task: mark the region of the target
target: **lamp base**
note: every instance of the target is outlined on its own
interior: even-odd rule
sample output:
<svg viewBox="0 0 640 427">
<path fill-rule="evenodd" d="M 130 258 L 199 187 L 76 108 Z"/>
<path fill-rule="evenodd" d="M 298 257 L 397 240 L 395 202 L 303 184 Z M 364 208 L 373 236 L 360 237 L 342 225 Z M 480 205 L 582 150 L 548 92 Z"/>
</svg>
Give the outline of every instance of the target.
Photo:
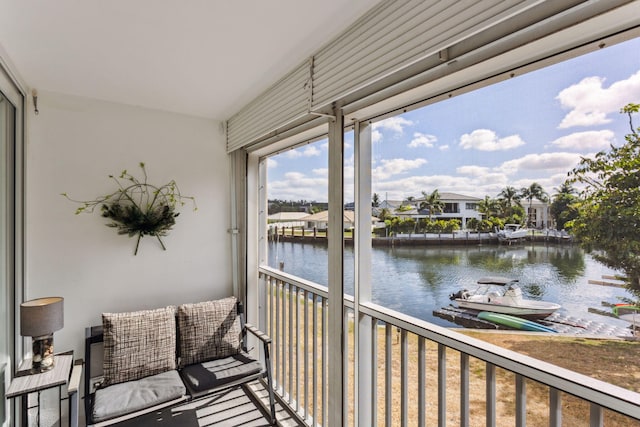
<svg viewBox="0 0 640 427">
<path fill-rule="evenodd" d="M 32 338 L 32 366 L 31 371 L 34 373 L 39 373 L 51 370 L 54 366 L 54 355 L 53 334 L 46 335 Z"/>
</svg>

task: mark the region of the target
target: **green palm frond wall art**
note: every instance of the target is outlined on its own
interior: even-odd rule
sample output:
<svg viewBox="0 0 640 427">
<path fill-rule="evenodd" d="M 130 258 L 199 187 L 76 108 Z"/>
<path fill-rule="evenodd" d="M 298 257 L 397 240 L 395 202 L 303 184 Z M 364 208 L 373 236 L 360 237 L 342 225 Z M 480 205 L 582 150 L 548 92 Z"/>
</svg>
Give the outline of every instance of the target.
<svg viewBox="0 0 640 427">
<path fill-rule="evenodd" d="M 117 229 L 118 234 L 132 237 L 137 236 L 134 255 L 137 255 L 141 238 L 146 235 L 156 237 L 164 251 L 166 248 L 161 238 L 167 235 L 175 223 L 175 218 L 180 214 L 175 209 L 189 201 L 193 204 L 193 211 L 198 210 L 194 197 L 182 195 L 176 182 L 172 180 L 160 187 L 149 184 L 145 165 L 142 161 L 139 165 L 144 178 L 140 180 L 125 170 L 117 177 L 109 174 L 110 179 L 114 180 L 118 187 L 116 191 L 89 201 L 74 200 L 65 193 L 61 194 L 72 202 L 82 204 L 76 210 L 75 214 L 86 213 L 93 213 L 96 207 L 100 206 L 101 215 L 111 221 L 105 225 Z"/>
</svg>

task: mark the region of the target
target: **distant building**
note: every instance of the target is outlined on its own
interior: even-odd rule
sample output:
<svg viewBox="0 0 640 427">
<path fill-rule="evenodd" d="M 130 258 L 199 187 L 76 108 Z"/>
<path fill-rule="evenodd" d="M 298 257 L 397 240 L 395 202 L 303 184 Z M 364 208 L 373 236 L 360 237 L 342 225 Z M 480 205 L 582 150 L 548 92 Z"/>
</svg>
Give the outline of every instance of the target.
<svg viewBox="0 0 640 427">
<path fill-rule="evenodd" d="M 279 212 L 269 215 L 267 219 L 269 223 L 282 222 L 300 221 L 300 220 L 305 217 L 310 215 L 305 212 Z"/>
<path fill-rule="evenodd" d="M 328 217 L 328 211 L 323 211 L 311 215 L 307 215 L 300 219 L 306 224 L 304 225 L 306 229 L 311 229 L 315 228 L 318 230 L 326 230 L 328 227 L 329 218 Z M 355 224 L 354 213 L 353 211 L 343 210 L 343 220 L 344 230 L 353 228 Z"/>
<path fill-rule="evenodd" d="M 550 211 L 550 205 L 534 199 L 531 204 L 531 210 L 528 200 L 522 200 L 521 203 L 528 215 L 528 223 L 527 225 L 533 228 L 542 229 L 554 228 L 553 220 Z"/>
<path fill-rule="evenodd" d="M 302 218 L 309 216 L 309 214 L 305 212 L 279 212 L 271 214 L 267 217 L 267 221 L 270 227 L 284 227 L 288 228 L 293 227 L 300 227 L 304 225 Z"/>
<path fill-rule="evenodd" d="M 438 212 L 431 215 L 432 219 L 458 219 L 461 223 L 461 228 L 465 230 L 467 221 L 472 218 L 480 220 L 483 216 L 477 211 L 478 204 L 482 199 L 470 196 L 447 192 L 441 192 L 440 199 L 444 206 L 443 212 Z M 426 199 L 422 198 L 417 198 L 411 201 L 400 201 L 386 200 L 380 203 L 379 208 L 380 210 L 384 208 L 388 209 L 392 215 L 404 218 L 412 218 L 416 219 L 425 218 L 429 218 L 429 213 L 428 209 L 419 209 L 421 204 Z M 405 207 L 400 209 L 401 205 Z"/>
</svg>

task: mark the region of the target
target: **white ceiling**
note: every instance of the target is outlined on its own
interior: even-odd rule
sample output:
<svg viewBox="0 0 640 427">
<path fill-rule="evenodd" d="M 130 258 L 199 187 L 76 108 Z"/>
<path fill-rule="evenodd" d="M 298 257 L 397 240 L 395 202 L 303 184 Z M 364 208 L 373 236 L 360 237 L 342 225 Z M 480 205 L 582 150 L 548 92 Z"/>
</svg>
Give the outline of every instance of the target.
<svg viewBox="0 0 640 427">
<path fill-rule="evenodd" d="M 74 95 L 216 119 L 225 120 L 342 31 L 379 1 L 377 0 L 80 0 L 0 0 L 0 44 L 24 81 L 31 88 Z"/>
</svg>

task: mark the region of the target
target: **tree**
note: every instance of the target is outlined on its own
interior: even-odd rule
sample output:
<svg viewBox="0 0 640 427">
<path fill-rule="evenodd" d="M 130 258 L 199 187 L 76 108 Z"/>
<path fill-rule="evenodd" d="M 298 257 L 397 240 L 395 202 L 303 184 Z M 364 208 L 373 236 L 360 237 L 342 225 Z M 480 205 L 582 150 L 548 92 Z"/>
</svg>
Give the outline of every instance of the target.
<svg viewBox="0 0 640 427">
<path fill-rule="evenodd" d="M 378 194 L 377 193 L 373 193 L 372 200 L 372 207 L 379 207 L 380 199 Z"/>
<path fill-rule="evenodd" d="M 567 223 L 573 220 L 577 217 L 578 213 L 576 206 L 575 206 L 578 201 L 578 197 L 576 195 L 576 190 L 569 181 L 565 181 L 560 187 L 555 189 L 556 193 L 552 198 L 553 200 L 550 206 L 550 211 L 556 225 L 557 229 L 564 229 L 568 228 Z"/>
<path fill-rule="evenodd" d="M 484 196 L 486 197 L 478 203 L 478 211 L 483 215 L 483 219 L 487 219 L 491 217 L 496 216 L 498 213 L 499 208 L 499 204 L 496 199 L 493 199 L 488 196 Z"/>
<path fill-rule="evenodd" d="M 534 198 L 544 203 L 548 203 L 548 194 L 544 190 L 541 185 L 534 181 L 529 187 L 525 187 L 521 189 L 520 193 L 520 197 L 529 201 L 529 205 L 527 219 L 527 225 L 531 227 L 532 202 Z"/>
<path fill-rule="evenodd" d="M 419 210 L 428 209 L 429 213 L 429 222 L 432 218 L 432 214 L 436 213 L 441 213 L 444 209 L 444 203 L 441 199 L 439 193 L 436 188 L 431 194 L 427 194 L 426 192 L 422 191 L 424 201 L 420 203 Z"/>
<path fill-rule="evenodd" d="M 517 189 L 511 186 L 507 186 L 498 194 L 498 198 L 502 203 L 504 207 L 504 216 L 510 216 L 514 214 L 514 205 L 520 206 L 520 195 Z"/>
<path fill-rule="evenodd" d="M 595 258 L 611 268 L 623 271 L 626 276 L 627 285 L 632 292 L 640 295 L 640 137 L 637 130 L 633 128 L 632 114 L 640 112 L 640 104 L 629 104 L 621 109 L 621 113 L 628 115 L 631 133 L 625 136 L 625 143 L 619 147 L 611 146 L 609 150 L 597 153 L 594 158 L 582 158 L 578 166 L 570 172 L 570 183 L 578 182 L 586 185 L 581 194 L 582 198 L 578 208 L 578 216 L 573 222 L 573 232 L 579 239 L 584 248 L 592 253 Z"/>
<path fill-rule="evenodd" d="M 383 221 L 384 221 L 391 218 L 392 216 L 391 211 L 387 208 L 382 208 L 378 217 L 379 219 Z"/>
</svg>

